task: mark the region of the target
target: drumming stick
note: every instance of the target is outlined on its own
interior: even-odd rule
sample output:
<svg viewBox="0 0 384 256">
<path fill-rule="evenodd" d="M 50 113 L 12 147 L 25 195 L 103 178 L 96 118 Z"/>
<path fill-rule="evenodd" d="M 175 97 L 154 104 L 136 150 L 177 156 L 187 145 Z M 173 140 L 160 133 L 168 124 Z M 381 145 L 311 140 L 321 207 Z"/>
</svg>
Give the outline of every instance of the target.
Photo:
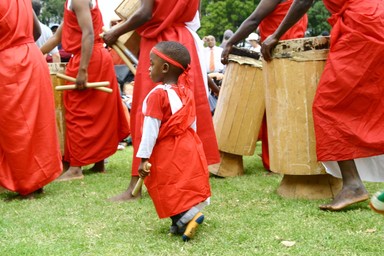
<svg viewBox="0 0 384 256">
<path fill-rule="evenodd" d="M 107 81 L 103 82 L 98 82 L 86 83 L 86 88 L 103 87 L 108 86 L 111 84 Z M 76 85 L 71 84 L 69 85 L 64 85 L 56 86 L 56 88 L 59 87 L 63 87 L 63 88 L 65 87 L 69 89 L 69 88 L 71 89 L 75 89 L 76 87 Z"/>
<path fill-rule="evenodd" d="M 136 184 L 134 188 L 131 193 L 132 196 L 136 196 L 141 188 L 144 180 L 144 178 L 139 178 L 139 179 Z M 149 172 L 151 167 L 151 165 L 148 161 L 144 167 L 144 171 Z"/>
<path fill-rule="evenodd" d="M 86 86 L 87 88 L 91 88 L 93 87 L 98 90 L 110 93 L 114 92 L 113 91 L 111 88 L 99 87 L 94 87 L 97 86 L 108 86 L 110 82 L 106 81 L 105 82 L 101 82 L 87 83 Z M 65 80 L 72 82 L 76 82 L 76 79 L 72 77 L 65 75 L 66 74 L 57 73 L 56 76 Z M 65 86 L 56 86 L 55 89 L 59 91 L 62 90 L 76 89 L 75 88 L 77 87 L 72 87 L 75 85 L 69 85 Z"/>
<path fill-rule="evenodd" d="M 67 90 L 71 90 L 76 89 L 76 86 L 74 85 L 66 85 L 62 86 L 57 86 L 56 85 L 55 90 L 60 91 Z M 111 93 L 114 91 L 110 88 L 104 87 L 105 86 L 94 87 L 90 87 L 86 86 L 87 88 L 91 88 L 95 89 L 109 93 Z"/>
<path fill-rule="evenodd" d="M 136 69 L 126 56 L 123 52 L 118 46 L 114 44 L 113 46 L 112 44 L 112 47 L 116 52 L 119 56 L 124 62 L 128 67 L 133 74 L 134 75 L 136 75 Z"/>
<path fill-rule="evenodd" d="M 121 49 L 115 44 L 111 45 L 112 49 L 116 51 L 117 55 L 122 59 L 129 69 L 134 74 L 132 75 L 136 75 L 136 69 L 133 65 L 132 63 L 127 57 Z M 100 37 L 103 38 L 104 33 L 102 33 L 101 32 Z M 105 32 L 108 30 L 104 27 L 103 30 Z M 127 50 L 128 52 L 128 49 Z"/>
<path fill-rule="evenodd" d="M 119 40 L 119 37 L 115 43 L 120 49 L 130 60 L 132 62 L 137 65 L 138 63 L 138 61 L 136 57 L 124 44 L 124 43 Z M 107 32 L 109 30 L 105 27 L 102 28 L 103 32 Z M 102 33 L 100 36 L 101 36 L 104 34 Z"/>
<path fill-rule="evenodd" d="M 133 63 L 137 65 L 138 64 L 138 60 L 137 59 L 128 49 L 122 42 L 118 40 L 115 44 L 130 58 Z"/>
</svg>

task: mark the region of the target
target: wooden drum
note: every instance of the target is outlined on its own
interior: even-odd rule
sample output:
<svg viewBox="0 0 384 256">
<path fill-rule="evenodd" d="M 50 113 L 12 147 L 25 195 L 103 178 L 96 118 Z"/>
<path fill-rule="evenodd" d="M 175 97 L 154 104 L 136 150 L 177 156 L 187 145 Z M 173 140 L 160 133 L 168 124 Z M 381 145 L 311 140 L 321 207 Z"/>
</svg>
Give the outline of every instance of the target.
<svg viewBox="0 0 384 256">
<path fill-rule="evenodd" d="M 260 128 L 265 109 L 262 67 L 262 62 L 259 60 L 260 54 L 244 49 L 234 48 L 229 57 L 229 62 L 226 68 L 213 120 L 219 148 L 221 155 L 221 163 L 217 170 L 209 169 L 213 174 L 224 177 L 231 176 L 235 176 L 243 174 L 243 167 L 242 156 L 254 154 Z"/>
<path fill-rule="evenodd" d="M 55 102 L 56 118 L 56 122 L 57 126 L 61 152 L 63 156 L 64 154 L 65 132 L 65 109 L 63 99 L 63 91 L 57 91 L 56 92 L 55 87 L 59 85 L 65 85 L 65 81 L 64 80 L 57 77 L 56 76 L 57 73 L 61 73 L 63 74 L 65 73 L 66 63 L 48 63 L 49 68 L 53 87 Z"/>
<path fill-rule="evenodd" d="M 141 37 L 135 31 L 131 31 L 119 37 L 118 41 L 122 42 L 129 51 L 138 59 L 139 52 L 140 40 Z M 124 0 L 116 7 L 115 12 L 122 20 L 126 20 L 139 8 L 141 4 L 141 0 Z"/>
<path fill-rule="evenodd" d="M 329 45 L 329 37 L 314 37 L 280 41 L 272 53 L 273 59 L 270 63 L 263 62 L 263 69 L 265 85 L 266 105 L 268 132 L 270 167 L 273 172 L 285 174 L 282 182 L 278 191 L 281 195 L 290 197 L 316 199 L 332 197 L 339 188 L 340 182 L 326 173 L 322 164 L 317 161 L 316 152 L 316 145 L 312 112 L 312 105 L 317 86 L 326 62 Z"/>
</svg>

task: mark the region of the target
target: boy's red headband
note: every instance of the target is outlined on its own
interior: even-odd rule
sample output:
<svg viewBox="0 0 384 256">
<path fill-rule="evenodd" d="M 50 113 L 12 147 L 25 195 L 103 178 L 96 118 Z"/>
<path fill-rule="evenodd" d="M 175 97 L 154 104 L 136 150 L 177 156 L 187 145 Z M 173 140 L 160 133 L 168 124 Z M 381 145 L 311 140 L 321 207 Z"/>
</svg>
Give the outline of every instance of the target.
<svg viewBox="0 0 384 256">
<path fill-rule="evenodd" d="M 184 71 L 186 70 L 181 64 L 170 57 L 164 54 L 158 50 L 154 47 L 152 49 L 153 54 L 154 53 L 161 58 L 173 65 L 180 68 Z"/>
</svg>

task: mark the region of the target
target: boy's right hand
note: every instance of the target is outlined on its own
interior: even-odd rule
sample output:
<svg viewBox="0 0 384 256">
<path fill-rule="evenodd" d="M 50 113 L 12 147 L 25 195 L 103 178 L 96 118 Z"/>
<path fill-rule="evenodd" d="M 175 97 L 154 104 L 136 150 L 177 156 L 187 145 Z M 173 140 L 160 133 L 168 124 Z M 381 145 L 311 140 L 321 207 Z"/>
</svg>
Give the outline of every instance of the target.
<svg viewBox="0 0 384 256">
<path fill-rule="evenodd" d="M 138 170 L 140 178 L 144 179 L 145 177 L 149 175 L 150 171 L 151 164 L 147 161 L 149 160 L 142 160 L 139 166 L 139 170 Z"/>
</svg>

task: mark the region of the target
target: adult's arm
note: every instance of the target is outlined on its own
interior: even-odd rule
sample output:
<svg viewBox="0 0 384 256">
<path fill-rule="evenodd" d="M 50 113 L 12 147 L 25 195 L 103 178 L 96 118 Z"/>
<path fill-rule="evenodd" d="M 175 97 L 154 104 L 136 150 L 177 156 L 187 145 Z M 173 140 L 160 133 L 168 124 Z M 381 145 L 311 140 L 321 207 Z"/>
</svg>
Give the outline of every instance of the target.
<svg viewBox="0 0 384 256">
<path fill-rule="evenodd" d="M 52 62 L 55 63 L 60 63 L 61 61 L 61 57 L 59 52 L 55 52 L 57 53 L 53 53 L 52 56 Z"/>
<path fill-rule="evenodd" d="M 34 11 L 33 12 L 33 32 L 34 40 L 37 41 L 41 35 L 41 29 L 39 21 Z"/>
<path fill-rule="evenodd" d="M 76 13 L 77 20 L 82 32 L 81 49 L 81 56 L 78 73 L 76 79 L 76 85 L 77 89 L 84 89 L 88 78 L 88 74 L 87 71 L 89 63 L 92 53 L 94 42 L 94 33 L 92 21 L 90 5 L 88 1 L 78 0 L 72 0 L 72 10 Z"/>
<path fill-rule="evenodd" d="M 104 34 L 103 38 L 106 44 L 110 46 L 114 44 L 120 36 L 130 31 L 134 30 L 138 28 L 144 24 L 152 18 L 152 12 L 155 0 L 141 0 L 141 5 L 137 11 L 133 13 L 131 17 L 130 17 L 125 21 L 115 26 Z"/>
<path fill-rule="evenodd" d="M 289 29 L 298 21 L 302 18 L 311 6 L 314 0 L 294 0 L 294 1 L 287 14 L 279 26 L 273 34 L 267 37 L 262 44 L 261 51 L 263 57 L 266 61 L 270 61 L 272 59 L 271 54 L 272 50 L 276 45 L 283 34 Z"/>
<path fill-rule="evenodd" d="M 228 56 L 233 46 L 237 44 L 242 40 L 243 40 L 252 32 L 256 30 L 259 25 L 263 20 L 266 17 L 275 10 L 277 5 L 281 2 L 284 2 L 281 0 L 262 0 L 251 15 L 243 22 L 239 28 L 232 37 L 228 40 L 224 49 L 222 53 L 222 58 L 221 60 L 223 64 L 228 64 Z"/>
<path fill-rule="evenodd" d="M 61 42 L 62 30 L 62 23 L 57 29 L 55 34 L 48 39 L 41 47 L 40 49 L 44 55 L 50 52 Z"/>
</svg>

